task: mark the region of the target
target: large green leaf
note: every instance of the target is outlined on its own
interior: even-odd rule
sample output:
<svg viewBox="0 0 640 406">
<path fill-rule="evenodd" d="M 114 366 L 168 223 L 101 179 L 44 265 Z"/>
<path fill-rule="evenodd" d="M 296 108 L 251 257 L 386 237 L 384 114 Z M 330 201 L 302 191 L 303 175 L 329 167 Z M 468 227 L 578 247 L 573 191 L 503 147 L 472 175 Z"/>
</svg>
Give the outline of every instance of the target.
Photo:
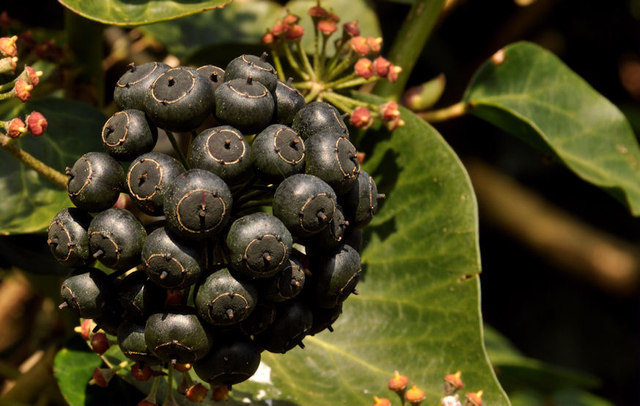
<svg viewBox="0 0 640 406">
<path fill-rule="evenodd" d="M 182 59 L 186 59 L 204 49 L 229 44 L 259 44 L 262 37 L 267 29 L 271 27 L 283 11 L 282 6 L 272 1 L 236 1 L 226 6 L 224 12 L 206 12 L 172 21 L 149 25 L 141 28 L 145 33 L 151 35 L 166 45 L 171 53 Z M 209 57 L 216 60 L 207 63 L 220 63 L 215 52 L 210 52 Z M 236 57 L 238 51 L 235 47 Z"/>
<path fill-rule="evenodd" d="M 90 379 L 95 368 L 100 367 L 102 360 L 94 353 L 90 351 L 86 345 L 80 340 L 73 340 L 73 344 L 67 346 L 59 351 L 54 360 L 54 375 L 57 381 L 62 394 L 66 401 L 72 406 L 80 406 L 85 405 L 87 388 Z"/>
<path fill-rule="evenodd" d="M 86 18 L 106 24 L 129 26 L 145 24 L 177 18 L 207 10 L 223 7 L 232 0 L 191 0 L 187 1 L 175 0 L 94 0 L 90 1 L 84 0 L 57 0 L 72 11 Z"/>
<path fill-rule="evenodd" d="M 101 151 L 100 136 L 101 128 L 105 120 L 104 115 L 89 105 L 69 100 L 54 98 L 46 98 L 32 101 L 26 104 L 9 102 L 0 105 L 0 119 L 5 120 L 18 116 L 22 117 L 34 110 L 40 111 L 47 118 L 49 125 L 46 133 L 40 137 L 36 138 L 28 134 L 18 140 L 17 145 L 55 169 L 61 171 L 67 166 L 71 166 L 79 156 L 89 151 Z M 0 219 L 0 234 L 31 233 L 46 230 L 52 218 L 63 208 L 71 206 L 66 191 L 46 180 L 33 170 L 25 166 L 3 150 L 0 150 Z"/>
<path fill-rule="evenodd" d="M 387 197 L 377 215 L 367 229 L 367 246 L 362 255 L 365 271 L 364 279 L 359 285 L 360 295 L 348 298 L 333 333 L 325 332 L 305 339 L 306 348 L 293 350 L 285 355 L 264 354 L 263 362 L 271 368 L 272 386 L 237 386 L 247 392 L 265 389 L 268 396 L 305 405 L 369 405 L 373 395 L 390 396 L 385 384 L 395 370 L 399 370 L 427 392 L 427 404 L 437 404 L 442 394 L 442 379 L 445 374 L 461 370 L 468 391 L 484 390 L 486 403 L 492 405 L 505 405 L 509 402 L 496 380 L 484 350 L 479 305 L 479 258 L 476 201 L 466 172 L 455 154 L 434 129 L 407 110 L 401 109 L 406 125 L 392 133 L 368 131 L 358 145 L 368 156 L 365 169 L 375 177 L 380 189 Z M 383 103 L 381 98 L 370 98 L 372 102 Z"/>
<path fill-rule="evenodd" d="M 472 80 L 463 99 L 470 104 L 471 113 L 535 145 L 553 153 L 581 178 L 605 189 L 628 205 L 633 215 L 640 216 L 640 149 L 628 121 L 619 110 L 551 53 L 531 43 L 519 42 L 506 47 L 495 57 L 483 64 Z"/>
</svg>

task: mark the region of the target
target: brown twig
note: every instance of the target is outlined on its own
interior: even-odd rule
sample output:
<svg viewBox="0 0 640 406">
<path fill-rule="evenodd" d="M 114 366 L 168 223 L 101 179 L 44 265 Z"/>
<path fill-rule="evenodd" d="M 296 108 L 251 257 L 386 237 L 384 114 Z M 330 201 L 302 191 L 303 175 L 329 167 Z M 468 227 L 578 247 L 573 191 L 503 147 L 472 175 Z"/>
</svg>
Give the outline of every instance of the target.
<svg viewBox="0 0 640 406">
<path fill-rule="evenodd" d="M 542 257 L 586 279 L 612 293 L 620 295 L 628 295 L 637 291 L 640 271 L 640 250 L 632 244 L 588 225 L 566 212 L 552 205 L 506 176 L 477 160 L 465 162 L 477 195 L 481 218 L 492 223 L 523 242 Z"/>
</svg>

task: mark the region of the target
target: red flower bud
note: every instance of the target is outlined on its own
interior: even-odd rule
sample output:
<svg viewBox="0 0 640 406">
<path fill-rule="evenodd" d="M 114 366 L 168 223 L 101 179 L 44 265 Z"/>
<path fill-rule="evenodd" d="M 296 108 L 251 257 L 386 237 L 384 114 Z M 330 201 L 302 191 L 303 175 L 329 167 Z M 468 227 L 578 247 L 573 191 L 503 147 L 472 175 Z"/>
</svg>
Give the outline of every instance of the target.
<svg viewBox="0 0 640 406">
<path fill-rule="evenodd" d="M 153 402 L 146 398 L 145 398 L 136 405 L 139 406 L 157 406 L 157 403 Z"/>
<path fill-rule="evenodd" d="M 14 91 L 17 98 L 24 102 L 28 101 L 31 96 L 31 91 L 34 86 L 21 79 L 16 82 L 14 87 Z"/>
<path fill-rule="evenodd" d="M 370 127 L 373 122 L 371 115 L 371 111 L 365 107 L 360 106 L 355 108 L 352 113 L 350 117 L 350 122 L 353 126 L 357 128 L 361 128 L 365 129 Z"/>
<path fill-rule="evenodd" d="M 110 345 L 109 341 L 106 334 L 100 332 L 93 335 L 90 340 L 91 348 L 96 354 L 101 355 L 105 353 L 108 349 Z"/>
<path fill-rule="evenodd" d="M 319 6 L 317 6 L 309 9 L 308 14 L 313 18 L 323 18 L 327 16 L 328 12 L 323 8 Z"/>
<path fill-rule="evenodd" d="M 397 102 L 393 101 L 390 101 L 380 106 L 381 114 L 383 121 L 388 121 L 392 120 L 400 115 L 400 111 L 399 111 Z"/>
<path fill-rule="evenodd" d="M 351 39 L 351 48 L 358 54 L 362 56 L 366 56 L 371 51 L 366 38 L 360 36 L 356 36 Z"/>
<path fill-rule="evenodd" d="M 193 385 L 186 390 L 186 397 L 192 402 L 196 402 L 198 403 L 203 401 L 207 394 L 208 390 L 202 383 L 198 383 Z"/>
<path fill-rule="evenodd" d="M 393 83 L 397 81 L 398 77 L 398 75 L 402 70 L 403 69 L 399 66 L 395 65 L 391 65 L 389 69 L 389 71 L 386 77 L 389 81 Z"/>
<path fill-rule="evenodd" d="M 3 56 L 16 57 L 17 55 L 17 49 L 16 42 L 19 37 L 15 36 L 9 37 L 0 37 L 0 52 Z"/>
<path fill-rule="evenodd" d="M 353 21 L 344 23 L 343 25 L 343 29 L 346 34 L 350 37 L 360 36 L 360 31 L 358 26 L 358 22 L 359 21 L 355 20 Z"/>
<path fill-rule="evenodd" d="M 289 27 L 286 32 L 286 38 L 292 40 L 299 40 L 304 34 L 304 30 L 302 26 L 297 24 L 296 24 Z"/>
<path fill-rule="evenodd" d="M 224 401 L 228 400 L 229 387 L 227 386 L 220 386 L 216 388 L 215 388 L 212 393 L 211 399 L 215 401 Z"/>
<path fill-rule="evenodd" d="M 300 17 L 294 14 L 288 14 L 283 20 L 284 24 L 291 25 L 297 24 L 300 19 Z"/>
<path fill-rule="evenodd" d="M 43 134 L 47 129 L 48 123 L 45 117 L 39 112 L 34 111 L 26 117 L 26 124 L 29 132 L 35 136 L 39 136 Z"/>
<path fill-rule="evenodd" d="M 261 40 L 262 44 L 267 45 L 269 45 L 273 43 L 275 39 L 275 37 L 273 33 L 272 32 L 268 32 L 264 34 Z"/>
<path fill-rule="evenodd" d="M 182 373 L 184 373 L 188 371 L 192 368 L 192 365 L 188 363 L 182 364 L 178 364 L 178 363 L 174 365 L 174 369 Z"/>
<path fill-rule="evenodd" d="M 390 62 L 386 59 L 383 57 L 379 56 L 373 61 L 375 71 L 377 75 L 381 77 L 385 77 L 388 75 L 389 71 L 392 66 L 391 62 Z"/>
<path fill-rule="evenodd" d="M 328 36 L 334 33 L 337 29 L 337 25 L 335 21 L 331 19 L 323 19 L 318 22 L 317 27 L 318 29 L 323 35 Z"/>
<path fill-rule="evenodd" d="M 372 52 L 377 54 L 381 51 L 382 39 L 381 37 L 375 38 L 371 37 L 367 37 L 367 44 L 368 44 L 371 51 Z"/>
<path fill-rule="evenodd" d="M 25 124 L 20 118 L 15 118 L 10 121 L 6 127 L 7 135 L 12 138 L 18 138 L 27 131 Z"/>
<path fill-rule="evenodd" d="M 39 83 L 40 78 L 43 74 L 43 72 L 34 70 L 33 68 L 29 66 L 25 66 L 25 70 L 27 73 L 30 82 L 34 87 L 38 85 Z"/>
<path fill-rule="evenodd" d="M 89 382 L 98 386 L 103 387 L 107 387 L 109 382 L 114 375 L 114 371 L 109 368 L 95 368 L 92 375 L 92 380 Z"/>
<path fill-rule="evenodd" d="M 327 18 L 337 23 L 337 22 L 341 21 L 340 20 L 339 16 L 334 13 L 330 12 L 332 13 L 328 13 Z"/>
<path fill-rule="evenodd" d="M 354 64 L 354 70 L 357 75 L 366 79 L 371 78 L 374 74 L 374 68 L 373 63 L 370 59 L 366 58 L 361 58 Z"/>
<path fill-rule="evenodd" d="M 133 377 L 135 379 L 142 382 L 145 382 L 149 380 L 153 374 L 153 370 L 147 365 L 141 366 L 140 363 L 137 363 L 132 366 L 131 370 L 131 374 Z"/>
<path fill-rule="evenodd" d="M 274 25 L 271 30 L 271 33 L 275 36 L 280 36 L 286 32 L 289 28 L 289 25 L 282 22 L 283 21 L 278 20 Z"/>
<path fill-rule="evenodd" d="M 373 397 L 374 401 L 373 406 L 391 406 L 391 403 L 389 399 L 385 398 L 379 398 L 375 396 Z"/>
</svg>

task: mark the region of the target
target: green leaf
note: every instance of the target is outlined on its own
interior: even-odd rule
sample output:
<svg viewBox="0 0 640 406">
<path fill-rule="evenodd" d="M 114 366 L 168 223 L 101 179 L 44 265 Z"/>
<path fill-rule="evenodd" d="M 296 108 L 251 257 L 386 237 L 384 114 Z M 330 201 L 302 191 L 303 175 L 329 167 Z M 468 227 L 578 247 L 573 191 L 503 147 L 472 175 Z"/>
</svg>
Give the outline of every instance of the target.
<svg viewBox="0 0 640 406">
<path fill-rule="evenodd" d="M 0 120 L 7 120 L 17 116 L 22 117 L 35 110 L 40 112 L 47 118 L 48 128 L 44 135 L 37 138 L 27 134 L 16 141 L 17 145 L 55 169 L 62 172 L 65 167 L 72 165 L 79 156 L 89 151 L 97 151 L 102 149 L 99 136 L 106 117 L 100 112 L 87 104 L 59 98 L 45 98 L 31 101 L 25 104 L 9 102 L 0 105 Z M 63 208 L 71 206 L 66 191 L 51 183 L 0 148 L 0 193 L 3 197 L 0 201 L 0 235 L 19 233 L 34 233 L 46 230 L 52 218 Z"/>
<path fill-rule="evenodd" d="M 130 26 L 146 24 L 173 19 L 217 8 L 222 8 L 232 0 L 191 0 L 187 1 L 173 0 L 158 1 L 154 0 L 101 0 L 97 1 L 75 0 L 57 0 L 63 5 L 72 11 L 86 18 L 107 24 Z"/>
<path fill-rule="evenodd" d="M 554 154 L 581 178 L 605 189 L 626 204 L 635 216 L 640 216 L 640 149 L 628 122 L 622 113 L 553 54 L 531 43 L 521 42 L 510 45 L 499 52 L 500 58 L 493 58 L 482 65 L 472 80 L 463 99 L 471 105 L 471 113 L 541 148 Z"/>
<path fill-rule="evenodd" d="M 344 311 L 334 326 L 334 333 L 324 332 L 304 340 L 306 349 L 295 348 L 284 356 L 265 353 L 262 361 L 271 368 L 273 386 L 237 385 L 243 392 L 254 392 L 263 388 L 269 396 L 303 405 L 364 405 L 372 403 L 372 395 L 391 397 L 386 385 L 394 370 L 400 371 L 426 392 L 428 405 L 439 403 L 444 375 L 461 369 L 466 390 L 473 391 L 483 390 L 486 403 L 492 405 L 510 404 L 494 375 L 484 350 L 479 302 L 479 257 L 476 200 L 466 172 L 455 154 L 435 129 L 407 110 L 401 109 L 406 125 L 391 134 L 385 131 L 368 131 L 357 146 L 368 156 L 365 168 L 375 178 L 380 190 L 387 196 L 372 223 L 365 229 L 368 242 L 362 256 L 365 272 L 363 281 L 358 285 L 359 295 L 350 297 L 344 304 Z M 384 99 L 369 97 L 368 101 L 381 104 Z"/>
<path fill-rule="evenodd" d="M 142 31 L 154 37 L 161 42 L 167 45 L 169 52 L 182 59 L 189 59 L 193 54 L 206 52 L 205 48 L 217 47 L 228 44 L 242 45 L 249 44 L 259 44 L 263 35 L 275 22 L 283 11 L 282 6 L 272 1 L 262 1 L 240 2 L 236 1 L 226 6 L 224 12 L 205 12 L 168 22 L 154 24 L 142 27 Z M 212 64 L 223 63 L 222 68 L 226 65 L 225 59 L 219 58 L 216 52 L 209 52 L 209 57 L 217 60 L 206 62 Z M 237 46 L 234 50 L 237 57 L 238 51 Z"/>
<path fill-rule="evenodd" d="M 74 339 L 73 345 L 68 345 L 61 349 L 56 356 L 54 362 L 54 375 L 58 383 L 62 395 L 70 406 L 84 406 L 86 403 L 86 390 L 90 379 L 95 368 L 100 367 L 102 360 L 94 353 L 89 351 L 85 343 Z"/>
</svg>

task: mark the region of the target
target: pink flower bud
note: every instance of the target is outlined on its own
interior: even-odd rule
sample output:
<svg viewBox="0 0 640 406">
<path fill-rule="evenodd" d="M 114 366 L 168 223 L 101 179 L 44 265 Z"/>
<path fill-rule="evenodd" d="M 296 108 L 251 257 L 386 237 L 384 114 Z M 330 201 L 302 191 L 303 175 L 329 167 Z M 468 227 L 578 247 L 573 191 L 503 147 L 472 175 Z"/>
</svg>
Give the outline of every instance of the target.
<svg viewBox="0 0 640 406">
<path fill-rule="evenodd" d="M 8 136 L 15 139 L 18 138 L 27 131 L 25 124 L 20 118 L 15 118 L 10 121 L 6 127 L 7 133 Z"/>
<path fill-rule="evenodd" d="M 393 101 L 390 101 L 380 106 L 380 110 L 383 121 L 390 121 L 400 116 L 400 111 L 399 111 L 397 102 Z"/>
<path fill-rule="evenodd" d="M 300 17 L 294 14 L 288 14 L 283 20 L 284 24 L 288 25 L 292 25 L 297 24 L 300 19 Z"/>
<path fill-rule="evenodd" d="M 25 70 L 28 76 L 30 82 L 34 87 L 38 85 L 39 83 L 40 78 L 43 74 L 43 72 L 41 71 L 37 71 L 31 67 L 29 66 L 25 66 Z"/>
<path fill-rule="evenodd" d="M 17 55 L 17 49 L 16 42 L 19 37 L 15 36 L 9 37 L 0 37 L 0 52 L 3 56 L 16 57 Z"/>
<path fill-rule="evenodd" d="M 371 78 L 374 74 L 374 69 L 373 64 L 371 60 L 367 58 L 361 58 L 354 64 L 354 70 L 357 75 L 366 79 Z"/>
<path fill-rule="evenodd" d="M 285 33 L 290 27 L 289 25 L 282 22 L 282 21 L 278 20 L 274 25 L 271 30 L 271 32 L 275 37 L 280 36 Z"/>
<path fill-rule="evenodd" d="M 43 134 L 47 129 L 48 123 L 45 117 L 39 112 L 34 111 L 26 117 L 26 124 L 29 132 L 35 136 L 39 136 Z"/>
<path fill-rule="evenodd" d="M 355 20 L 353 21 L 344 23 L 343 25 L 343 29 L 346 34 L 350 37 L 360 36 L 360 31 L 358 26 L 358 22 L 359 21 Z"/>
<path fill-rule="evenodd" d="M 292 40 L 299 40 L 304 34 L 304 30 L 302 26 L 297 24 L 296 24 L 289 27 L 286 32 L 286 38 Z"/>
<path fill-rule="evenodd" d="M 334 33 L 337 29 L 337 25 L 335 21 L 331 19 L 323 19 L 318 22 L 317 27 L 318 29 L 323 35 L 328 36 Z"/>
<path fill-rule="evenodd" d="M 24 102 L 28 101 L 31 96 L 31 90 L 33 89 L 33 85 L 29 84 L 24 80 L 21 79 L 16 81 L 16 83 L 14 87 L 14 91 L 17 98 Z"/>
<path fill-rule="evenodd" d="M 273 43 L 275 39 L 275 37 L 273 33 L 272 32 L 268 32 L 264 34 L 261 40 L 262 44 L 267 45 L 269 45 Z"/>
<path fill-rule="evenodd" d="M 366 56 L 371 51 L 366 38 L 361 36 L 356 36 L 351 39 L 351 48 L 358 54 L 362 56 Z"/>
<path fill-rule="evenodd" d="M 392 65 L 389 69 L 386 79 L 393 83 L 396 82 L 398 78 L 398 74 L 402 71 L 401 67 L 396 65 Z"/>
<path fill-rule="evenodd" d="M 323 8 L 319 6 L 317 6 L 309 9 L 308 14 L 313 18 L 323 18 L 327 16 L 328 12 Z"/>
<path fill-rule="evenodd" d="M 381 56 L 378 56 L 374 61 L 373 63 L 376 74 L 381 77 L 385 77 L 388 75 L 390 68 L 393 65 L 388 60 Z"/>
<path fill-rule="evenodd" d="M 361 128 L 365 129 L 370 127 L 373 123 L 371 115 L 371 111 L 365 107 L 360 106 L 354 109 L 350 117 L 350 122 L 353 126 L 357 128 Z"/>
<path fill-rule="evenodd" d="M 382 39 L 381 37 L 375 38 L 371 37 L 367 37 L 367 45 L 368 43 L 370 49 L 373 53 L 377 54 L 381 51 Z"/>
</svg>

